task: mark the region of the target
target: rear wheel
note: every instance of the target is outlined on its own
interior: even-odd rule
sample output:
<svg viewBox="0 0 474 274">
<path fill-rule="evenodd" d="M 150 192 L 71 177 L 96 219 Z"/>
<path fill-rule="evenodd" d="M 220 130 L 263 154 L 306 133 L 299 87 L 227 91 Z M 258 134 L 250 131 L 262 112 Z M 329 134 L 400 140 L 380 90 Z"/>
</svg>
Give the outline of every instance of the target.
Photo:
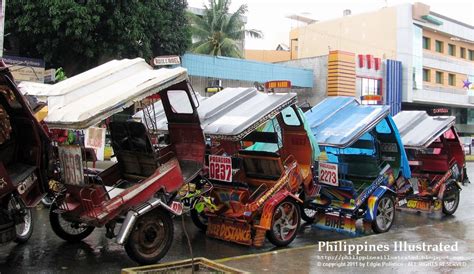
<svg viewBox="0 0 474 274">
<path fill-rule="evenodd" d="M 13 212 L 20 217 L 19 218 L 20 222 L 15 225 L 16 237 L 14 241 L 21 244 L 27 242 L 31 236 L 33 232 L 33 213 L 31 209 L 26 207 L 25 203 L 17 197 L 13 197 L 8 203 L 8 207 L 9 211 Z"/>
<path fill-rule="evenodd" d="M 138 218 L 125 245 L 125 249 L 129 257 L 136 262 L 140 264 L 150 264 L 155 263 L 165 256 L 169 249 L 170 249 L 173 238 L 173 223 L 169 213 L 161 209 L 157 209 Z"/>
<path fill-rule="evenodd" d="M 377 211 L 376 217 L 372 223 L 372 228 L 375 233 L 383 233 L 389 231 L 394 222 L 395 216 L 395 206 L 394 199 L 392 196 L 385 194 L 377 202 L 377 207 L 376 205 Z"/>
<path fill-rule="evenodd" d="M 72 222 L 67 220 L 63 218 L 61 209 L 59 209 L 57 202 L 53 202 L 51 206 L 49 215 L 50 221 L 51 226 L 56 235 L 65 240 L 69 242 L 78 242 L 89 236 L 93 231 L 95 227 L 86 225 L 86 224 L 78 222 Z"/>
<path fill-rule="evenodd" d="M 450 183 L 444 193 L 442 203 L 442 212 L 447 215 L 451 215 L 454 214 L 458 207 L 460 199 L 460 192 L 458 188 L 453 184 L 455 183 Z"/>
<path fill-rule="evenodd" d="M 300 210 L 298 205 L 293 201 L 287 199 L 278 204 L 275 209 L 273 213 L 272 220 L 272 225 L 269 231 L 267 231 L 267 237 L 270 242 L 276 246 L 286 246 L 292 242 L 296 238 L 297 231 L 300 225 Z"/>
</svg>

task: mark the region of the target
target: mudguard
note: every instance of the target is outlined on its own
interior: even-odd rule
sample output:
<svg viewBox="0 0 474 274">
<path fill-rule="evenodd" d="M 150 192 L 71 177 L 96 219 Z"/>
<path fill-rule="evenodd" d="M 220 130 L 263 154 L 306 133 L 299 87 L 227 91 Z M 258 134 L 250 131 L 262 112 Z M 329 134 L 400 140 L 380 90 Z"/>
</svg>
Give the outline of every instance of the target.
<svg viewBox="0 0 474 274">
<path fill-rule="evenodd" d="M 442 184 L 438 193 L 438 199 L 441 200 L 442 200 L 445 195 L 446 194 L 444 193 L 449 194 L 448 192 L 457 191 L 461 191 L 462 189 L 459 183 L 454 179 L 450 179 L 445 182 L 447 183 Z"/>
<path fill-rule="evenodd" d="M 364 221 L 371 222 L 374 220 L 377 215 L 377 201 L 387 193 L 390 195 L 396 196 L 396 194 L 393 190 L 386 186 L 379 186 L 371 195 L 368 199 L 367 205 L 367 209 L 364 215 Z"/>
<path fill-rule="evenodd" d="M 303 202 L 298 196 L 292 193 L 285 189 L 282 189 L 277 193 L 270 198 L 265 204 L 263 208 L 263 211 L 260 220 L 259 227 L 263 229 L 269 230 L 271 228 L 272 222 L 272 218 L 275 207 L 287 198 L 293 199 L 297 204 L 301 206 Z"/>
</svg>

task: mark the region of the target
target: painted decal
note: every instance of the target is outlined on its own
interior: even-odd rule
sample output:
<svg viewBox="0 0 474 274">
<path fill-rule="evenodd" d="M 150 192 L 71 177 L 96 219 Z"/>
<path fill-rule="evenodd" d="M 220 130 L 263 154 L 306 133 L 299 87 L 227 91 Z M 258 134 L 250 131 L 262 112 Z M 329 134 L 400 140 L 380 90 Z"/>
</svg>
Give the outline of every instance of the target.
<svg viewBox="0 0 474 274">
<path fill-rule="evenodd" d="M 319 182 L 323 184 L 331 185 L 332 186 L 339 186 L 338 175 L 338 165 L 336 164 L 321 162 L 319 162 Z"/>
<path fill-rule="evenodd" d="M 232 161 L 231 157 L 222 156 L 214 155 L 209 155 L 209 178 L 212 179 L 221 181 L 232 182 Z"/>
<path fill-rule="evenodd" d="M 356 234 L 356 220 L 351 218 L 330 214 L 318 214 L 318 221 L 315 225 L 320 228 L 325 229 L 333 230 L 339 232 L 344 232 L 352 234 Z"/>
<path fill-rule="evenodd" d="M 84 183 L 84 179 L 82 161 L 82 156 L 80 147 L 76 146 L 59 146 L 58 148 L 60 164 L 61 168 L 61 173 L 64 183 L 74 185 L 82 186 Z"/>
<path fill-rule="evenodd" d="M 409 200 L 408 200 L 407 204 L 407 208 L 416 209 L 421 210 L 428 211 L 430 210 L 431 202 L 427 201 Z"/>
<path fill-rule="evenodd" d="M 36 180 L 36 176 L 33 172 L 31 175 L 27 177 L 24 181 L 20 182 L 17 188 L 18 192 L 20 195 L 25 193 L 33 184 Z"/>
<path fill-rule="evenodd" d="M 2 189 L 6 187 L 7 186 L 7 182 L 3 179 L 5 178 L 0 178 L 0 189 Z"/>
<path fill-rule="evenodd" d="M 235 242 L 248 245 L 252 245 L 251 230 L 250 225 L 246 223 L 234 222 L 227 222 L 221 219 L 217 218 L 210 218 L 209 221 L 207 231 L 206 233 L 208 236 L 224 240 L 229 241 Z"/>
</svg>

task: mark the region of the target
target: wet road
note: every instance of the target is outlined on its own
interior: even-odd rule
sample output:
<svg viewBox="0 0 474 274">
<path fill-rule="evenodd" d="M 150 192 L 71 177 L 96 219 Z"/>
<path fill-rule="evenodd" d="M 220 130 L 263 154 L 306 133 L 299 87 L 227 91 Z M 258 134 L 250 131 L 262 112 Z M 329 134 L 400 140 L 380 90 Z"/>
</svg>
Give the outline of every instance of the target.
<svg viewBox="0 0 474 274">
<path fill-rule="evenodd" d="M 35 227 L 33 235 L 27 244 L 21 245 L 11 244 L 0 247 L 0 273 L 49 273 L 53 272 L 76 273 L 96 272 L 105 273 L 118 273 L 122 268 L 136 266 L 134 262 L 129 259 L 122 246 L 105 237 L 105 229 L 96 229 L 93 234 L 80 243 L 76 244 L 69 244 L 58 238 L 50 228 L 47 209 L 39 208 L 35 212 Z M 457 235 L 468 232 L 474 224 L 474 185 L 470 185 L 461 192 L 461 201 L 458 211 L 451 217 L 427 216 L 423 214 L 399 213 L 390 233 L 378 235 L 377 239 L 384 241 L 392 240 L 393 234 L 406 231 L 407 237 L 417 231 L 416 236 L 417 240 L 430 239 L 443 236 L 430 233 L 430 227 L 446 227 L 446 235 Z M 206 257 L 210 259 L 216 259 L 275 250 L 274 246 L 267 241 L 263 248 L 251 248 L 218 240 L 208 238 L 193 225 L 189 218 L 185 216 L 185 226 L 188 232 L 193 248 L 194 257 Z M 349 238 L 347 235 L 321 230 L 305 224 L 299 232 L 297 237 L 290 247 L 300 247 L 315 244 L 321 241 L 328 241 Z M 190 254 L 186 239 L 183 231 L 181 219 L 174 219 L 175 230 L 174 239 L 171 249 L 162 262 L 189 258 Z M 468 163 L 469 178 L 474 178 L 474 163 Z M 474 243 L 467 243 L 469 249 L 473 247 Z M 367 241 L 377 238 L 369 237 Z"/>
</svg>

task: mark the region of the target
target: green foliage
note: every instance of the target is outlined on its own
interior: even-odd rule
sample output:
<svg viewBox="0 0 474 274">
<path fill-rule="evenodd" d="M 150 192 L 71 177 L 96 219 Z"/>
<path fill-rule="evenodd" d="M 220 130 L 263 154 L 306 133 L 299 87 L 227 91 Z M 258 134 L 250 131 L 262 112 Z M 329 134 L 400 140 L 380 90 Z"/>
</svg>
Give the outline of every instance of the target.
<svg viewBox="0 0 474 274">
<path fill-rule="evenodd" d="M 192 46 L 192 52 L 217 56 L 224 56 L 242 58 L 242 49 L 239 48 L 237 41 L 241 40 L 247 35 L 256 38 L 263 38 L 262 32 L 254 29 L 248 30 L 245 29 L 245 24 L 242 19 L 247 11 L 247 5 L 242 5 L 232 14 L 229 13 L 230 0 L 209 0 L 209 4 L 204 6 L 204 13 L 202 17 L 194 14 L 188 14 L 192 23 L 191 28 L 192 35 L 197 41 Z"/>
<path fill-rule="evenodd" d="M 68 74 L 73 74 L 95 66 L 111 59 L 142 57 L 146 59 L 159 55 L 174 54 L 179 55 L 183 54 L 190 44 L 190 32 L 185 14 L 187 4 L 186 0 L 148 0 L 144 1 L 134 0 L 39 0 L 35 1 L 15 0 L 8 0 L 6 7 L 5 33 L 10 34 L 6 37 L 14 48 L 18 48 L 21 56 L 44 58 L 52 66 L 62 66 Z"/>
<path fill-rule="evenodd" d="M 55 81 L 58 82 L 62 81 L 67 79 L 67 77 L 65 73 L 63 68 L 61 67 L 57 69 L 56 68 L 55 77 Z"/>
</svg>

